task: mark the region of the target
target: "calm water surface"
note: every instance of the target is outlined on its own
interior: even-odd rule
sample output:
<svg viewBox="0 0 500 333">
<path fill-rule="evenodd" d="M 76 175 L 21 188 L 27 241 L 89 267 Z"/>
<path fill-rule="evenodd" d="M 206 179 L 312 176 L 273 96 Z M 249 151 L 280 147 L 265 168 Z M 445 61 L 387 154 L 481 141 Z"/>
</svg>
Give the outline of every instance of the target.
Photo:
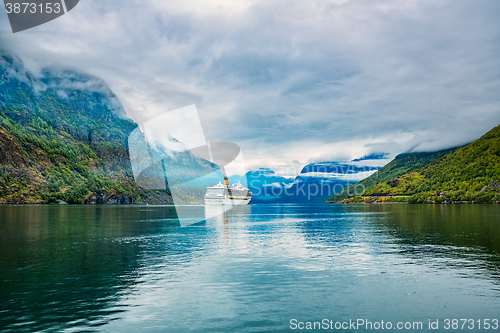
<svg viewBox="0 0 500 333">
<path fill-rule="evenodd" d="M 429 321 L 439 319 L 442 331 L 443 320 L 456 318 L 483 319 L 500 318 L 500 205 L 419 205 L 389 204 L 385 205 L 252 205 L 232 210 L 218 218 L 186 227 L 180 227 L 173 207 L 145 206 L 0 206 L 0 330 L 6 332 L 60 331 L 149 332 L 297 332 L 290 328 L 290 319 L 306 322 L 326 319 L 340 322 L 362 318 L 376 322 L 423 322 L 425 332 Z"/>
</svg>

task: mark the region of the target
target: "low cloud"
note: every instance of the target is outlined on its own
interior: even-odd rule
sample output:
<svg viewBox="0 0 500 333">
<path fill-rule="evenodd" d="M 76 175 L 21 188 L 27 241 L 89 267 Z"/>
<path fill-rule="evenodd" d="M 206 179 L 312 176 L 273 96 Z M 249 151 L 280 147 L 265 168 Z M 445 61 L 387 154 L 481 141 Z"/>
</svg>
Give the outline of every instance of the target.
<svg viewBox="0 0 500 333">
<path fill-rule="evenodd" d="M 284 166 L 324 160 L 348 160 L 373 152 L 388 152 L 392 156 L 405 151 L 437 150 L 465 144 L 476 139 L 500 122 L 500 6 L 498 1 L 396 1 L 392 0 L 358 1 L 246 1 L 236 4 L 232 1 L 106 1 L 88 0 L 81 3 L 67 15 L 39 27 L 15 34 L 7 34 L 8 27 L 2 18 L 0 43 L 21 56 L 28 66 L 54 66 L 75 68 L 103 78 L 121 100 L 129 116 L 141 123 L 166 111 L 193 104 L 198 108 L 207 140 L 231 141 L 240 144 L 248 164 Z"/>
</svg>

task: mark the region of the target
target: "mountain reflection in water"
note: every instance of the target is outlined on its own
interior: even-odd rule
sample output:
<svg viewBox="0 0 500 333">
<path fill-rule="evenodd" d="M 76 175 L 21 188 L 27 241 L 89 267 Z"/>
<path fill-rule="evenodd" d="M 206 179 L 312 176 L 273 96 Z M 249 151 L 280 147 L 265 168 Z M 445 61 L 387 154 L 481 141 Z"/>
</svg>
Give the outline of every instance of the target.
<svg viewBox="0 0 500 333">
<path fill-rule="evenodd" d="M 360 318 L 375 320 L 416 320 L 427 323 L 428 319 L 463 318 L 483 319 L 497 316 L 500 303 L 500 205 L 311 205 L 277 204 L 238 207 L 209 220 L 181 228 L 172 206 L 0 206 L 0 326 L 5 332 L 72 331 L 233 332 L 284 332 L 290 330 L 289 319 L 320 321 L 325 318 L 339 321 Z"/>
</svg>

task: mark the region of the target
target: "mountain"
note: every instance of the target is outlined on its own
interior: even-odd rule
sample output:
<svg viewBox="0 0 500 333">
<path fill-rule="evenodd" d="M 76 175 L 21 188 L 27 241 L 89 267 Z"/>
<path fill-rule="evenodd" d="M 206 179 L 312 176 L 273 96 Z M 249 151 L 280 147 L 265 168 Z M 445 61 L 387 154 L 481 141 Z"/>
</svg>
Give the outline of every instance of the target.
<svg viewBox="0 0 500 333">
<path fill-rule="evenodd" d="M 366 190 L 364 196 L 408 196 L 405 200 L 413 203 L 434 202 L 500 202 L 500 186 L 498 182 L 500 178 L 500 126 L 497 126 L 477 140 L 467 145 L 454 150 L 440 158 L 420 168 L 411 170 L 398 177 L 388 180 L 380 181 Z M 359 197 L 346 200 L 348 201 L 362 201 Z"/>
<path fill-rule="evenodd" d="M 384 159 L 388 158 L 389 153 L 373 153 L 371 154 L 362 156 L 362 157 L 355 159 L 354 159 L 350 162 L 356 162 L 366 160 L 373 160 Z"/>
<path fill-rule="evenodd" d="M 340 162 L 327 162 L 311 163 L 307 165 L 302 169 L 300 174 L 296 177 L 288 192 L 292 194 L 287 198 L 287 202 L 322 202 L 328 198 L 333 194 L 341 191 L 352 184 L 356 183 L 360 180 L 369 176 L 381 168 L 377 165 L 370 165 L 374 160 L 378 160 L 376 164 L 387 163 L 377 155 L 373 160 L 369 155 L 346 163 Z"/>
<path fill-rule="evenodd" d="M 231 183 L 238 181 L 243 185 L 249 188 L 252 193 L 252 198 L 251 203 L 267 203 L 284 202 L 283 199 L 285 190 L 289 188 L 294 178 L 288 178 L 276 175 L 274 171 L 268 168 L 261 168 L 253 171 L 248 171 L 244 176 L 239 179 L 230 178 Z"/>
<path fill-rule="evenodd" d="M 377 154 L 368 156 L 348 162 L 324 162 L 310 163 L 303 167 L 299 174 L 294 178 L 287 178 L 276 175 L 275 172 L 268 168 L 263 168 L 249 172 L 242 178 L 241 183 L 249 188 L 252 193 L 252 203 L 273 203 L 278 202 L 285 203 L 308 202 L 322 202 L 335 193 L 362 179 L 367 177 L 380 169 L 380 166 L 369 164 L 384 164 L 387 161 L 379 161 L 385 159 L 384 154 Z M 379 160 L 374 163 L 373 160 Z"/>
<path fill-rule="evenodd" d="M 368 189 L 381 182 L 385 182 L 394 179 L 414 170 L 416 170 L 450 153 L 454 152 L 457 148 L 452 148 L 434 152 L 425 152 L 403 153 L 396 156 L 393 161 L 392 161 L 370 176 L 360 181 L 356 184 L 348 187 L 344 190 L 328 198 L 328 202 L 334 202 L 342 200 L 354 195 L 359 194 Z"/>
<path fill-rule="evenodd" d="M 70 203 L 128 203 L 139 202 L 166 203 L 172 201 L 167 191 L 147 191 L 138 188 L 134 181 L 128 156 L 127 139 L 130 132 L 138 125 L 126 118 L 122 105 L 104 81 L 96 77 L 74 71 L 49 68 L 36 75 L 26 70 L 22 60 L 3 49 L 0 53 L 0 203 L 40 203 L 64 201 Z"/>
</svg>

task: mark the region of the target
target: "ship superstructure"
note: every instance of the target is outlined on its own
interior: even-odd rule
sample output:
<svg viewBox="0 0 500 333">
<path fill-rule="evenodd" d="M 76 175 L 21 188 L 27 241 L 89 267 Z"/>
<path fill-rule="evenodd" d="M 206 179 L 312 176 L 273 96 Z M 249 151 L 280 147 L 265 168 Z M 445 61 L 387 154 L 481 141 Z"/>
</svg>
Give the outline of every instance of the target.
<svg viewBox="0 0 500 333">
<path fill-rule="evenodd" d="M 244 205 L 248 204 L 251 198 L 251 193 L 248 188 L 244 187 L 240 183 L 229 185 L 228 179 L 224 176 L 224 184 L 220 183 L 211 187 L 207 187 L 207 191 L 204 198 L 206 205 L 229 205 L 233 206 L 238 205 Z"/>
</svg>

